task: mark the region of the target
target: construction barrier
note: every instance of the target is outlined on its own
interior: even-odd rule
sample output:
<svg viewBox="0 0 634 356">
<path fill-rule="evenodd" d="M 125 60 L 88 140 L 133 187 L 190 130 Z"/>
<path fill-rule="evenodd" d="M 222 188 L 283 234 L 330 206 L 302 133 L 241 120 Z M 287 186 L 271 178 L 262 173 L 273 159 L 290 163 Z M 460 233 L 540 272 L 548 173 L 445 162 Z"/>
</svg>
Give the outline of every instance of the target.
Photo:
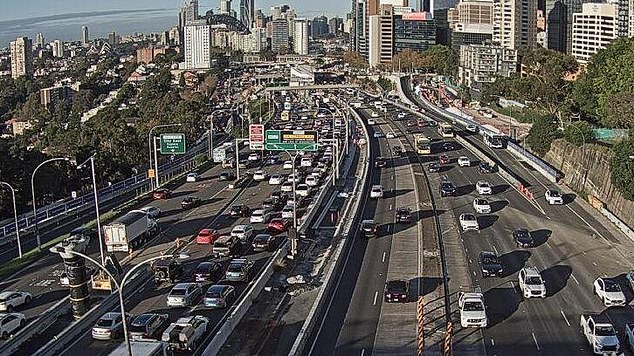
<svg viewBox="0 0 634 356">
<path fill-rule="evenodd" d="M 417 303 L 417 355 L 422 356 L 424 347 L 424 320 L 423 318 L 424 314 L 423 312 L 424 300 L 423 296 L 419 296 Z"/>
<path fill-rule="evenodd" d="M 452 354 L 452 341 L 453 327 L 451 322 L 450 320 L 447 324 L 447 328 L 445 336 L 443 354 L 443 356 L 451 356 Z"/>
</svg>

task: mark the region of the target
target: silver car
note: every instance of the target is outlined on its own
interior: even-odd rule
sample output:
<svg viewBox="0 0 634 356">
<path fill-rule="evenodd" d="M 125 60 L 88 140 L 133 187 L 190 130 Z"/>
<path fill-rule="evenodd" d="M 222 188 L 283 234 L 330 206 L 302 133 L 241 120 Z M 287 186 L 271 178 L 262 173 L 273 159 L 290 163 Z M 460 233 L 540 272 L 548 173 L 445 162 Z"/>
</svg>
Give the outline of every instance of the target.
<svg viewBox="0 0 634 356">
<path fill-rule="evenodd" d="M 108 312 L 101 317 L 97 322 L 92 329 L 92 338 L 98 340 L 106 340 L 115 339 L 123 335 L 123 322 L 122 314 L 118 312 Z"/>
<path fill-rule="evenodd" d="M 193 305 L 197 299 L 202 293 L 201 289 L 199 285 L 195 283 L 179 283 L 173 287 L 169 294 L 167 298 L 167 307 L 185 307 Z"/>
</svg>

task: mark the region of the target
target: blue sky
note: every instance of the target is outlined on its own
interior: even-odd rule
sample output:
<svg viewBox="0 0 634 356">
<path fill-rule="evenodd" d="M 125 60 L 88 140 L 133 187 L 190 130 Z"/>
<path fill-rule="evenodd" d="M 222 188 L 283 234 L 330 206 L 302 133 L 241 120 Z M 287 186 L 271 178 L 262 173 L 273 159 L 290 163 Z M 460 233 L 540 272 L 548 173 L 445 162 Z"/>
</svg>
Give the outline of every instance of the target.
<svg viewBox="0 0 634 356">
<path fill-rule="evenodd" d="M 79 12 L 135 9 L 178 8 L 183 0 L 16 0 L 3 0 L 0 13 L 0 21 Z M 255 0 L 256 8 L 262 8 L 267 14 L 270 6 L 285 3 L 296 9 L 300 16 L 314 17 L 323 14 L 330 16 L 334 15 L 344 17 L 346 12 L 350 12 L 351 0 L 281 0 Z M 199 0 L 202 13 L 209 9 L 219 7 L 219 0 Z M 232 5 L 234 9 L 238 8 L 240 0 L 233 0 Z"/>
</svg>

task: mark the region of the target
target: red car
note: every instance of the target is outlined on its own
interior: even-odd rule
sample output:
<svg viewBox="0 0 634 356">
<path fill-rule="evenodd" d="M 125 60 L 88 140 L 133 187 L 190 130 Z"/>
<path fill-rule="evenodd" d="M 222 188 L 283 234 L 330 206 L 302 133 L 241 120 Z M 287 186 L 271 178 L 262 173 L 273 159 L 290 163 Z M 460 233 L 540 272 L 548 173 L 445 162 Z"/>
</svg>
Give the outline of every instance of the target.
<svg viewBox="0 0 634 356">
<path fill-rule="evenodd" d="M 199 233 L 196 238 L 196 243 L 199 244 L 213 244 L 218 238 L 220 236 L 217 230 L 211 229 L 202 229 Z"/>
<path fill-rule="evenodd" d="M 279 233 L 284 232 L 289 228 L 291 224 L 289 220 L 280 218 L 274 218 L 269 222 L 268 226 L 268 230 L 271 232 L 275 232 Z"/>
<path fill-rule="evenodd" d="M 442 164 L 448 164 L 450 163 L 450 159 L 448 155 L 444 154 L 441 154 L 439 157 L 439 163 Z"/>
<path fill-rule="evenodd" d="M 167 199 L 171 197 L 172 193 L 169 189 L 158 189 L 154 191 L 153 195 L 153 199 L 156 200 Z"/>
</svg>

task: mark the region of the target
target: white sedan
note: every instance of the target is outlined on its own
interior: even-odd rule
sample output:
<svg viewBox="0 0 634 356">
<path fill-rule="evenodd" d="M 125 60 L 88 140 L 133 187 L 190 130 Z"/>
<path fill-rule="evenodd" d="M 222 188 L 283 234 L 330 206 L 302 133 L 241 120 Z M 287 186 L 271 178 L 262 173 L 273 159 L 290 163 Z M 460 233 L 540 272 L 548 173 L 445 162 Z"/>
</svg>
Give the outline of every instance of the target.
<svg viewBox="0 0 634 356">
<path fill-rule="evenodd" d="M 278 174 L 274 174 L 270 176 L 269 181 L 268 183 L 271 185 L 279 185 L 283 183 L 283 176 L 282 176 Z"/>
<path fill-rule="evenodd" d="M 292 192 L 293 190 L 293 183 L 291 182 L 286 182 L 281 185 L 281 191 L 284 192 Z"/>
<path fill-rule="evenodd" d="M 375 118 L 379 117 L 379 114 L 374 111 L 371 112 L 371 117 Z"/>
<path fill-rule="evenodd" d="M 6 311 L 10 313 L 18 307 L 28 303 L 32 300 L 32 296 L 29 292 L 15 291 L 5 291 L 0 294 L 0 311 Z"/>
<path fill-rule="evenodd" d="M 480 228 L 478 223 L 477 218 L 474 214 L 468 213 L 464 213 L 459 216 L 459 218 L 460 224 L 463 231 L 474 230 L 479 230 Z"/>
<path fill-rule="evenodd" d="M 263 170 L 258 170 L 253 173 L 253 180 L 256 181 L 263 181 L 266 179 L 267 175 Z"/>
<path fill-rule="evenodd" d="M 24 314 L 20 313 L 0 313 L 0 336 L 6 340 L 18 330 L 26 325 L 26 318 Z"/>
<path fill-rule="evenodd" d="M 198 178 L 199 180 L 199 175 L 196 173 L 189 173 L 186 178 L 186 181 L 189 182 L 197 182 Z"/>
<path fill-rule="evenodd" d="M 460 167 L 470 167 L 471 165 L 470 159 L 466 156 L 460 156 L 458 159 L 458 163 Z"/>
<path fill-rule="evenodd" d="M 293 169 L 293 165 L 292 161 L 285 161 L 283 164 L 283 169 Z"/>
<path fill-rule="evenodd" d="M 399 119 L 403 119 L 407 116 L 406 115 L 404 112 L 400 112 L 400 114 L 399 112 L 397 116 L 398 118 Z"/>
<path fill-rule="evenodd" d="M 545 197 L 547 201 L 550 205 L 562 205 L 563 203 L 563 198 L 561 194 L 556 190 L 547 190 L 545 194 Z"/>
<path fill-rule="evenodd" d="M 371 125 L 375 125 L 376 123 L 377 122 L 373 119 L 372 118 L 368 119 L 368 124 Z"/>
<path fill-rule="evenodd" d="M 258 161 L 260 159 L 260 155 L 259 154 L 254 152 L 255 153 L 250 153 L 248 157 L 248 161 Z"/>
<path fill-rule="evenodd" d="M 287 182 L 291 182 L 292 184 L 293 180 L 295 183 L 299 183 L 301 181 L 300 177 L 292 174 L 287 177 Z"/>
<path fill-rule="evenodd" d="M 317 172 L 317 176 L 311 174 L 310 176 L 306 177 L 305 181 L 306 185 L 311 186 L 309 187 L 314 187 L 318 185 L 319 185 L 319 178 L 320 174 L 321 173 Z"/>
<path fill-rule="evenodd" d="M 396 136 L 394 132 L 389 132 L 387 133 L 386 133 L 385 137 L 389 139 L 397 137 Z"/>
<path fill-rule="evenodd" d="M 296 187 L 296 195 L 299 196 L 305 197 L 309 195 L 311 190 L 311 189 L 308 185 L 304 184 L 298 184 Z"/>
<path fill-rule="evenodd" d="M 292 219 L 293 217 L 293 206 L 291 205 L 286 205 L 282 210 L 281 217 L 284 219 Z"/>
<path fill-rule="evenodd" d="M 373 185 L 370 192 L 370 198 L 382 198 L 383 196 L 383 189 L 381 185 Z"/>
<path fill-rule="evenodd" d="M 625 296 L 619 284 L 615 281 L 611 279 L 607 278 L 597 278 L 594 282 L 594 293 L 601 299 L 605 307 L 616 306 L 625 306 L 626 300 Z"/>
<path fill-rule="evenodd" d="M 482 180 L 481 180 L 476 183 L 476 189 L 479 195 L 491 195 L 492 193 L 492 188 L 489 182 Z"/>
<path fill-rule="evenodd" d="M 491 213 L 491 207 L 489 203 L 486 199 L 479 198 L 475 198 L 473 202 L 473 207 L 476 212 L 476 213 L 483 214 L 487 214 Z"/>
<path fill-rule="evenodd" d="M 263 209 L 257 209 L 252 212 L 252 214 L 250 218 L 250 223 L 267 223 L 270 219 L 270 213 L 267 211 Z"/>
</svg>

